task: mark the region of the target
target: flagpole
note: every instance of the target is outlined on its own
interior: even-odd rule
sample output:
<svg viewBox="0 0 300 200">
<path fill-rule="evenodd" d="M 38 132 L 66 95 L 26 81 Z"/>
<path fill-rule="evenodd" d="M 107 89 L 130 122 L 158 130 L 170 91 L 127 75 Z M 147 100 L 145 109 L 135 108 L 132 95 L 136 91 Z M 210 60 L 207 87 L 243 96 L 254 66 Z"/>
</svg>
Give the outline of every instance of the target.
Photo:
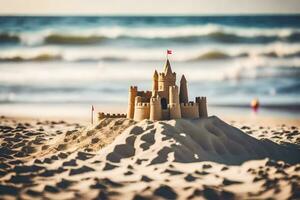
<svg viewBox="0 0 300 200">
<path fill-rule="evenodd" d="M 94 109 L 92 105 L 91 116 L 91 123 L 93 126 L 93 113 Z"/>
</svg>

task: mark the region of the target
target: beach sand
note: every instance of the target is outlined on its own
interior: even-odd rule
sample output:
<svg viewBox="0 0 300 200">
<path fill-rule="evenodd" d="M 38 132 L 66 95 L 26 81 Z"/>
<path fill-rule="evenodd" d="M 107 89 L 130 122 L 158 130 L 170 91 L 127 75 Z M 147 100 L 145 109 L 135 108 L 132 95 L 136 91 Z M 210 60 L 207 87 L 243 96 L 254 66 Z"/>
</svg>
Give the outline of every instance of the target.
<svg viewBox="0 0 300 200">
<path fill-rule="evenodd" d="M 223 120 L 214 116 L 207 119 L 197 120 L 174 120 L 155 122 L 145 120 L 139 123 L 126 119 L 105 119 L 92 125 L 82 119 L 76 118 L 62 120 L 56 119 L 39 119 L 6 117 L 2 116 L 0 120 L 0 166 L 0 198 L 7 199 L 118 199 L 262 199 L 270 198 L 277 199 L 300 199 L 300 147 L 299 120 L 266 118 L 256 118 L 228 117 Z"/>
</svg>

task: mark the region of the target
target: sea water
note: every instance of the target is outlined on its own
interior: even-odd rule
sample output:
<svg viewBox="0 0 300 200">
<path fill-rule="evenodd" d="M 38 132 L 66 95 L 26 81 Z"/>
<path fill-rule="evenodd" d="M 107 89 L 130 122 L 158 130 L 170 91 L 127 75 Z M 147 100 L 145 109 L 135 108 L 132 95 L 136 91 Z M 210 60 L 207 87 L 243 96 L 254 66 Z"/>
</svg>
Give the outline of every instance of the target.
<svg viewBox="0 0 300 200">
<path fill-rule="evenodd" d="M 177 72 L 177 81 L 184 73 L 188 81 L 190 101 L 197 96 L 207 96 L 209 105 L 247 107 L 253 98 L 258 98 L 262 106 L 273 108 L 286 108 L 290 111 L 300 111 L 300 15 L 292 16 L 202 16 L 186 17 L 182 16 L 146 17 L 135 16 L 127 17 L 78 17 L 74 16 L 64 17 L 25 17 L 21 16 L 0 17 L 0 110 L 5 107 L 11 110 L 21 110 L 27 105 L 39 105 L 43 107 L 55 105 L 63 109 L 71 104 L 84 106 L 95 104 L 117 105 L 126 108 L 129 85 L 138 85 L 140 90 L 150 90 L 152 76 L 155 69 L 162 72 L 166 58 L 166 50 L 170 49 L 174 52 L 169 57 L 173 71 Z"/>
</svg>

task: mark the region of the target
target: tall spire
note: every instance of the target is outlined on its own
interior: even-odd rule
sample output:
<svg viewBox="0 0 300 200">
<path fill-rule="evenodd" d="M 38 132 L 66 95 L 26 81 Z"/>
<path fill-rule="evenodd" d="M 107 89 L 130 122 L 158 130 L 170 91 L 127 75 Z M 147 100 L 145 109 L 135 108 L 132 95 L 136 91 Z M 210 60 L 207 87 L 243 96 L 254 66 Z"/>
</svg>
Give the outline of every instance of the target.
<svg viewBox="0 0 300 200">
<path fill-rule="evenodd" d="M 182 84 L 186 84 L 187 81 L 184 75 L 182 75 L 180 82 Z"/>
<path fill-rule="evenodd" d="M 167 60 L 164 68 L 164 72 L 167 76 L 167 74 L 172 74 L 172 71 L 171 66 L 168 58 Z"/>
<path fill-rule="evenodd" d="M 180 103 L 188 103 L 188 96 L 187 83 L 186 79 L 184 75 L 182 75 L 180 82 L 180 94 L 179 92 Z"/>
<path fill-rule="evenodd" d="M 153 75 L 152 91 L 152 97 L 155 97 L 157 95 L 158 87 L 158 74 L 156 70 L 155 71 Z"/>
<path fill-rule="evenodd" d="M 156 80 L 158 79 L 158 73 L 156 69 L 153 75 L 153 79 Z"/>
</svg>

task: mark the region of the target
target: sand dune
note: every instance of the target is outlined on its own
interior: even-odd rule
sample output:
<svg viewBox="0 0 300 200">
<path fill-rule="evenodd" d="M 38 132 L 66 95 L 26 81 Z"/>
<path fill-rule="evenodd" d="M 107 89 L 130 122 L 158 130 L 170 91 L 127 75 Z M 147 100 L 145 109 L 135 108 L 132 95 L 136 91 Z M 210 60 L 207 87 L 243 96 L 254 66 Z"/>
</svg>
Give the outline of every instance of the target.
<svg viewBox="0 0 300 200">
<path fill-rule="evenodd" d="M 300 184 L 299 139 L 299 131 L 297 127 L 280 127 L 281 132 L 263 127 L 256 129 L 242 125 L 238 125 L 241 130 L 227 124 L 216 117 L 200 120 L 176 120 L 153 122 L 145 120 L 138 123 L 127 119 L 104 119 L 94 126 L 87 127 L 71 123 L 50 121 L 31 123 L 19 123 L 2 117 L 0 125 L 0 199 L 158 199 L 263 199 L 267 198 L 282 199 L 299 199 Z"/>
<path fill-rule="evenodd" d="M 110 146 L 102 151 L 107 153 L 106 159 L 117 164 L 123 159 L 130 159 L 135 158 L 144 159 L 148 159 L 148 164 L 156 164 L 168 161 L 173 162 L 181 162 L 186 163 L 204 161 L 210 161 L 227 164 L 240 164 L 245 161 L 249 160 L 269 158 L 276 160 L 283 160 L 287 162 L 294 163 L 300 162 L 300 150 L 299 146 L 284 144 L 279 145 L 267 139 L 259 140 L 250 136 L 238 129 L 225 123 L 217 117 L 211 117 L 206 119 L 196 120 L 178 119 L 176 120 L 153 122 L 145 120 L 129 128 L 113 142 Z"/>
</svg>

